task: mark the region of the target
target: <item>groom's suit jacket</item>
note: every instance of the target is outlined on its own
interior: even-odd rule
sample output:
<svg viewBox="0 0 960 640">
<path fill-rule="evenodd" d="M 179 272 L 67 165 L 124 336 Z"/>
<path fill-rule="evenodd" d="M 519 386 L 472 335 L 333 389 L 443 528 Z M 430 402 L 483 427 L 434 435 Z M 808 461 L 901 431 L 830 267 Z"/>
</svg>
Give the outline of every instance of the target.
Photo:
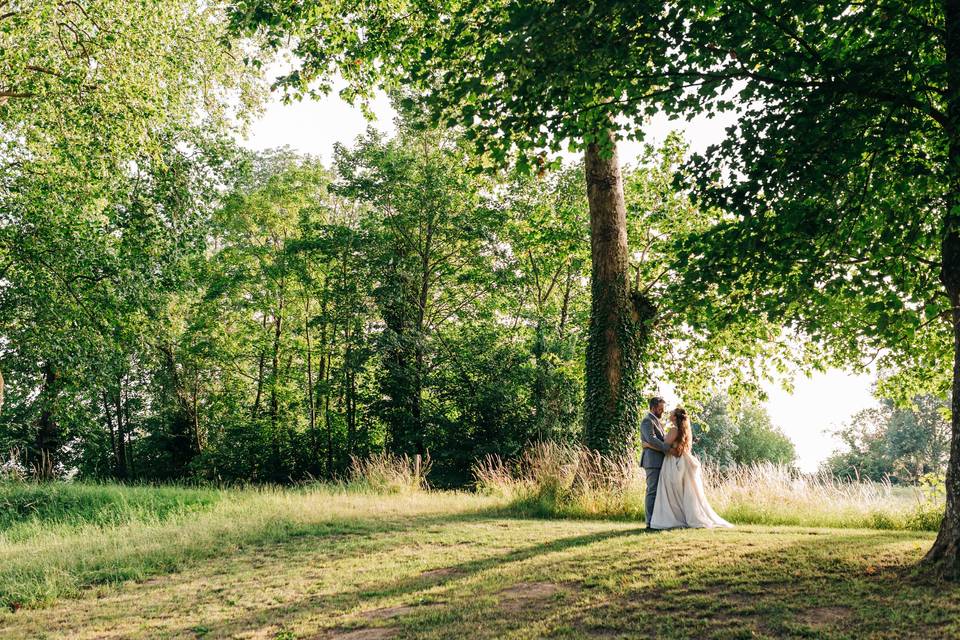
<svg viewBox="0 0 960 640">
<path fill-rule="evenodd" d="M 665 434 L 664 429 L 659 419 L 651 413 L 649 411 L 640 423 L 641 441 L 656 447 L 654 449 L 646 448 L 642 448 L 641 467 L 646 468 L 654 468 L 658 469 L 662 467 L 665 452 L 669 451 L 670 447 L 664 442 Z"/>
</svg>

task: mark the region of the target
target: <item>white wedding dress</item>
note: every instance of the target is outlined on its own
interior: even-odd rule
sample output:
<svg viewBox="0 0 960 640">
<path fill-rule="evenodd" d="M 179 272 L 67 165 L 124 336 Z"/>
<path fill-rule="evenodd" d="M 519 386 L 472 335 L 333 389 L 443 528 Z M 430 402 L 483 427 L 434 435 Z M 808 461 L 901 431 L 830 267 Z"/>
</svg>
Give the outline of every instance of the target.
<svg viewBox="0 0 960 640">
<path fill-rule="evenodd" d="M 654 529 L 693 528 L 714 528 L 721 527 L 730 528 L 734 526 L 719 516 L 710 505 L 704 492 L 700 461 L 688 452 L 679 457 L 669 454 L 665 455 L 662 465 L 653 513 L 650 526 Z"/>
</svg>

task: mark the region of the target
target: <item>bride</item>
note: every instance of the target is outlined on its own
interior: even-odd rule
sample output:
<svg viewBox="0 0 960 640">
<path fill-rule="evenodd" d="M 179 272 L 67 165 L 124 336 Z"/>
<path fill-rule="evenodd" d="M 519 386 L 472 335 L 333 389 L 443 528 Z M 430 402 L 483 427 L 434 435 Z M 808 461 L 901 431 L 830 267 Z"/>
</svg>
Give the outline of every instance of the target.
<svg viewBox="0 0 960 640">
<path fill-rule="evenodd" d="M 691 453 L 692 442 L 690 421 L 685 408 L 677 407 L 669 417 L 673 426 L 666 434 L 664 443 L 672 447 L 663 460 L 650 526 L 654 529 L 664 529 L 688 527 L 699 528 L 732 527 L 730 523 L 720 517 L 711 507 L 704 493 L 700 461 Z"/>
</svg>

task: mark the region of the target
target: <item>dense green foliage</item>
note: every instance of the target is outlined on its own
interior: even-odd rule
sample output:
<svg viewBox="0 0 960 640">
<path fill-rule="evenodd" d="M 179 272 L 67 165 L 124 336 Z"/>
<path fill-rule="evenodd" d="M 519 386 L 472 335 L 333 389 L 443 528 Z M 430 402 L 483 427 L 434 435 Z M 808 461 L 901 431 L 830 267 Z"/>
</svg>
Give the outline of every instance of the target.
<svg viewBox="0 0 960 640">
<path fill-rule="evenodd" d="M 706 460 L 722 467 L 768 463 L 789 466 L 796 462 L 796 452 L 793 443 L 779 428 L 775 427 L 763 406 L 749 404 L 737 409 L 730 407 L 727 397 L 718 395 L 709 399 L 697 413 L 693 426 L 695 435 L 694 451 Z"/>
<path fill-rule="evenodd" d="M 586 351 L 584 421 L 586 443 L 605 453 L 629 451 L 641 407 L 639 389 L 674 380 L 691 396 L 701 390 L 683 380 L 692 372 L 702 375 L 701 364 L 718 365 L 751 386 L 758 376 L 754 366 L 762 355 L 789 361 L 789 349 L 764 349 L 777 340 L 780 331 L 762 316 L 708 312 L 714 288 L 677 289 L 674 246 L 681 233 L 709 228 L 717 213 L 704 208 L 699 216 L 674 218 L 649 209 L 638 237 L 625 218 L 624 182 L 616 157 L 617 134 L 637 135 L 642 118 L 658 110 L 653 98 L 685 95 L 686 82 L 661 87 L 660 69 L 676 57 L 674 47 L 694 7 L 648 2 L 593 2 L 586 11 L 579 3 L 546 1 L 500 2 L 446 0 L 374 1 L 360 5 L 334 0 L 306 4 L 288 1 L 236 0 L 231 5 L 232 24 L 238 32 L 261 35 L 271 51 L 292 42 L 297 63 L 276 83 L 295 98 L 329 91 L 335 74 L 346 80 L 343 97 L 363 100 L 378 86 L 400 94 L 407 109 L 425 112 L 436 126 L 461 126 L 477 152 L 477 163 L 494 170 L 513 160 L 520 172 L 541 171 L 558 161 L 548 155 L 564 147 L 584 151 L 590 225 L 591 261 L 591 315 Z M 648 371 L 661 363 L 656 352 L 679 344 L 708 345 L 708 357 L 685 356 L 664 369 L 665 375 L 651 378 Z M 699 315 L 696 332 L 685 322 L 688 315 Z"/>
<path fill-rule="evenodd" d="M 746 317 L 788 326 L 812 340 L 804 358 L 821 365 L 825 360 L 858 366 L 874 358 L 891 371 L 889 391 L 907 397 L 925 391 L 943 395 L 952 386 L 953 439 L 947 477 L 947 519 L 932 556 L 947 574 L 960 576 L 960 158 L 960 0 L 848 2 L 682 0 L 663 3 L 608 1 L 591 3 L 588 10 L 567 1 L 502 2 L 429 0 L 369 3 L 359 8 L 334 0 L 307 7 L 297 2 L 235 1 L 234 24 L 275 41 L 296 33 L 303 65 L 284 80 L 296 92 L 307 91 L 310 81 L 339 70 L 351 84 L 347 93 L 362 94 L 377 84 L 412 87 L 436 118 L 465 123 L 497 162 L 517 154 L 521 165 L 568 140 L 580 148 L 598 142 L 609 148 L 610 119 L 623 115 L 627 133 L 635 133 L 640 116 L 661 110 L 671 114 L 738 112 L 725 141 L 692 161 L 693 184 L 702 203 L 720 208 L 728 216 L 690 243 L 680 238 L 679 266 L 691 291 L 716 294 L 717 303 L 694 326 L 704 332 Z"/>
<path fill-rule="evenodd" d="M 860 479 L 881 480 L 888 478 L 893 482 L 916 483 L 928 474 L 944 476 L 949 454 L 950 432 L 947 403 L 932 396 L 917 396 L 910 407 L 902 408 L 889 401 L 884 402 L 880 407 L 864 410 L 855 415 L 847 426 L 837 432 L 848 450 L 836 453 L 824 463 L 825 468 L 835 475 Z"/>
<path fill-rule="evenodd" d="M 235 115 L 244 115 L 257 101 L 259 80 L 238 59 L 242 43 L 227 44 L 221 5 L 193 0 L 129 2 L 104 0 L 95 3 L 9 0 L 0 7 L 0 219 L 0 336 L 0 366 L 6 374 L 7 394 L 0 444 L 28 443 L 24 460 L 47 474 L 55 472 L 65 446 L 78 437 L 112 449 L 112 468 L 118 476 L 126 475 L 125 441 L 130 437 L 129 416 L 137 410 L 126 401 L 136 370 L 152 363 L 154 352 L 136 349 L 152 340 L 162 343 L 166 332 L 162 310 L 167 294 L 181 286 L 187 260 L 203 243 L 202 227 L 229 167 L 220 140 Z M 109 430 L 89 431 L 101 406 L 114 409 Z M 234 96 L 237 109 L 228 108 L 228 96 Z M 73 456 L 82 454 L 82 448 L 71 447 Z"/>
<path fill-rule="evenodd" d="M 587 201 L 579 165 L 536 174 L 474 171 L 483 161 L 456 131 L 425 129 L 409 114 L 391 139 L 371 131 L 337 153 L 331 168 L 283 150 L 255 155 L 196 131 L 157 139 L 154 156 L 138 157 L 134 174 L 117 177 L 118 190 L 100 193 L 88 235 L 89 245 L 77 244 L 83 225 L 39 226 L 58 237 L 59 257 L 11 261 L 3 294 L 11 313 L 4 331 L 9 387 L 0 444 L 42 476 L 78 471 L 81 477 L 282 482 L 343 473 L 352 458 L 382 451 L 433 457 L 436 483 L 464 483 L 472 462 L 488 453 L 516 457 L 527 443 L 539 440 L 573 441 L 581 437 L 588 295 Z M 624 171 L 626 220 L 632 238 L 631 283 L 653 307 L 637 369 L 643 374 L 633 393 L 656 393 L 659 379 L 675 380 L 691 400 L 724 380 L 747 387 L 754 378 L 735 365 L 744 352 L 752 362 L 756 335 L 731 326 L 725 339 L 707 340 L 688 331 L 687 313 L 700 313 L 698 300 L 672 301 L 665 296 L 680 276 L 670 269 L 673 239 L 708 227 L 715 214 L 698 210 L 671 182 L 685 152 L 681 139 L 672 135 L 661 149 L 648 149 L 638 166 Z M 49 196 L 16 188 L 35 184 L 26 173 L 5 192 L 11 201 L 48 210 Z M 24 234 L 32 227 L 26 213 L 15 208 L 8 231 Z M 747 348 L 732 355 L 727 347 L 738 340 Z"/>
<path fill-rule="evenodd" d="M 757 380 L 794 362 L 882 367 L 885 394 L 905 399 L 923 391 L 960 400 L 960 352 L 960 2 L 874 3 L 594 2 L 586 12 L 574 3 L 429 0 L 367 3 L 237 0 L 227 15 L 217 2 L 21 2 L 0 3 L 0 124 L 0 363 L 8 384 L 0 442 L 45 476 L 76 470 L 86 477 L 247 479 L 278 482 L 342 472 L 351 458 L 379 451 L 433 456 L 441 482 L 463 482 L 472 461 L 487 452 L 512 457 L 533 439 L 577 439 L 585 422 L 589 445 L 605 451 L 627 451 L 641 395 L 673 382 L 692 405 L 720 389 L 755 390 Z M 228 142 L 234 116 L 245 117 L 258 100 L 259 66 L 292 35 L 298 64 L 279 82 L 293 97 L 310 93 L 341 73 L 351 98 L 384 86 L 400 96 L 405 118 L 392 140 L 371 133 L 339 152 L 332 168 L 283 152 L 251 156 Z M 644 115 L 733 111 L 740 117 L 724 142 L 688 162 L 676 137 L 624 172 L 612 160 L 618 136 L 635 135 Z M 760 413 L 748 411 L 706 441 L 730 461 L 788 460 L 793 454 Z M 945 526 L 932 559 L 944 559 L 947 574 L 960 573 L 960 413 L 954 405 Z M 885 430 L 907 457 L 889 464 L 921 470 L 910 428 Z M 567 144 L 587 151 L 584 167 L 563 167 L 548 154 Z M 785 346 L 783 328 L 808 340 L 799 353 Z M 256 52 L 237 32 L 265 39 Z"/>
<path fill-rule="evenodd" d="M 174 194 L 161 189 L 152 195 L 165 215 L 175 210 L 191 227 L 175 237 L 131 230 L 125 250 L 112 257 L 116 271 L 105 271 L 95 284 L 95 295 L 129 287 L 129 296 L 96 298 L 98 313 L 73 320 L 107 361 L 79 351 L 55 370 L 25 358 L 23 344 L 45 345 L 49 327 L 40 323 L 16 323 L 18 350 L 11 352 L 10 395 L 0 436 L 4 448 L 17 448 L 22 464 L 37 466 L 44 450 L 55 460 L 45 474 L 77 469 L 82 477 L 160 479 L 184 478 L 280 482 L 343 473 L 351 458 L 381 451 L 433 457 L 435 483 L 466 483 L 471 463 L 490 452 L 511 458 L 535 440 L 575 441 L 581 434 L 583 357 L 587 314 L 585 200 L 577 165 L 539 176 L 474 173 L 475 161 L 455 134 L 402 128 L 389 140 L 372 131 L 338 153 L 331 169 L 284 150 L 256 155 L 225 145 L 196 148 L 191 155 L 171 153 L 167 165 L 181 179 Z M 628 222 L 642 242 L 636 276 L 667 282 L 666 261 L 652 226 L 679 234 L 703 225 L 704 217 L 673 189 L 670 181 L 684 149 L 673 137 L 662 150 L 649 150 L 640 167 L 626 171 Z M 686 320 L 673 308 L 653 329 L 647 380 L 664 375 L 687 382 L 691 395 L 716 380 L 723 360 L 702 355 L 716 344 L 677 341 Z M 162 211 L 146 212 L 139 219 L 152 225 Z"/>
<path fill-rule="evenodd" d="M 682 268 L 693 286 L 718 288 L 734 313 L 760 314 L 808 336 L 825 360 L 859 367 L 875 361 L 886 370 L 884 394 L 904 399 L 923 392 L 952 398 L 952 443 L 947 475 L 947 506 L 941 534 L 927 559 L 944 575 L 960 577 L 960 202 L 960 2 L 953 0 L 907 3 L 892 0 L 861 4 L 842 2 L 707 2 L 689 2 L 695 13 L 682 32 L 686 46 L 667 76 L 699 79 L 697 90 L 669 102 L 667 109 L 717 112 L 737 109 L 739 120 L 722 143 L 691 162 L 699 202 L 722 208 L 730 217 L 687 246 Z"/>
</svg>

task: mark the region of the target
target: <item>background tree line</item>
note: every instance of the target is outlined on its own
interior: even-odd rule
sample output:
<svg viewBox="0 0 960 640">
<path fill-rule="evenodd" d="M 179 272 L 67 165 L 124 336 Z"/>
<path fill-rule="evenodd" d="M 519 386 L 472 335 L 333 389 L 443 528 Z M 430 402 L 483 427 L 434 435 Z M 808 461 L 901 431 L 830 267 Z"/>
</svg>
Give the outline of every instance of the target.
<svg viewBox="0 0 960 640">
<path fill-rule="evenodd" d="M 518 163 L 513 173 L 501 156 L 475 148 L 471 127 L 437 127 L 410 97 L 399 102 L 406 117 L 394 139 L 371 133 L 339 151 L 331 168 L 283 151 L 252 155 L 233 144 L 237 122 L 252 117 L 265 94 L 261 68 L 270 61 L 263 38 L 228 32 L 227 5 L 189 0 L 132 6 L 119 0 L 26 3 L 8 0 L 1 21 L 0 117 L 0 366 L 8 382 L 0 442 L 47 475 L 75 467 L 87 476 L 164 479 L 186 477 L 277 481 L 337 473 L 351 456 L 378 451 L 433 454 L 438 478 L 462 482 L 473 459 L 488 452 L 509 456 L 533 439 L 585 440 L 604 451 L 627 450 L 637 411 L 635 398 L 672 381 L 693 401 L 714 382 L 751 392 L 775 327 L 761 317 L 720 324 L 709 335 L 690 326 L 693 316 L 705 317 L 714 289 L 679 295 L 675 241 L 714 225 L 721 212 L 698 208 L 672 183 L 686 152 L 676 136 L 625 172 L 593 151 L 592 166 Z M 616 170 L 617 222 L 630 236 L 609 251 L 591 245 L 589 175 Z M 603 325 L 589 325 L 600 281 L 615 285 L 620 337 L 605 343 Z M 584 331 L 605 349 L 627 344 L 628 361 L 589 348 Z M 610 281 L 595 278 L 598 263 L 614 266 Z M 620 396 L 632 400 L 616 407 L 606 405 Z"/>
<path fill-rule="evenodd" d="M 791 466 L 796 462 L 796 452 L 793 442 L 778 428 L 774 425 L 762 405 L 747 403 L 731 403 L 730 399 L 722 395 L 713 395 L 698 409 L 693 426 L 695 437 L 695 451 L 706 460 L 722 467 L 768 463 Z"/>
<path fill-rule="evenodd" d="M 161 416 L 160 405 L 142 403 L 144 387 L 162 384 L 175 452 L 204 450 L 201 393 L 205 372 L 168 358 L 166 377 L 144 377 L 157 353 L 128 346 L 150 340 L 169 345 L 191 324 L 151 325 L 168 313 L 168 293 L 183 293 L 195 252 L 188 241 L 206 246 L 203 219 L 216 213 L 231 184 L 217 174 L 230 163 L 229 154 L 204 155 L 209 166 L 195 166 L 198 151 L 220 145 L 231 95 L 250 105 L 272 52 L 294 44 L 297 64 L 278 83 L 294 98 L 330 89 L 335 74 L 346 81 L 345 97 L 362 99 L 378 88 L 405 92 L 405 109 L 423 111 L 435 125 L 462 126 L 484 168 L 544 171 L 564 145 L 582 152 L 590 232 L 590 303 L 583 403 L 586 445 L 604 452 L 628 451 L 643 390 L 661 380 L 696 395 L 718 370 L 725 382 L 750 388 L 766 369 L 792 363 L 862 367 L 874 360 L 888 371 L 888 395 L 951 397 L 952 434 L 945 519 L 927 562 L 944 576 L 960 574 L 960 0 L 850 2 L 597 1 L 584 8 L 568 1 L 446 2 L 265 2 L 0 0 L 0 212 L 5 364 L 14 348 L 27 376 L 9 383 L 37 435 L 34 450 L 66 455 L 79 450 L 64 434 L 98 423 L 90 392 L 110 411 L 111 454 L 120 473 L 129 468 L 138 414 Z M 451 271 L 431 270 L 432 231 L 417 227 L 418 246 L 400 232 L 392 286 L 402 295 L 380 311 L 391 353 L 392 387 L 414 392 L 401 400 L 373 383 L 396 440 L 415 450 L 426 446 L 427 409 L 443 401 L 427 384 L 443 370 L 430 359 L 461 315 L 434 287 L 439 277 L 470 279 L 468 260 Z M 644 118 L 659 113 L 686 117 L 735 111 L 738 121 L 722 143 L 687 161 L 666 206 L 629 216 L 629 176 L 620 170 L 617 139 L 639 135 Z M 241 298 L 257 308 L 261 335 L 241 356 L 256 361 L 251 419 L 270 424 L 273 456 L 283 455 L 282 424 L 296 352 L 290 345 L 292 314 L 290 266 L 300 259 L 286 250 L 255 263 L 276 278 Z M 346 433 L 356 433 L 365 379 L 352 373 L 342 381 Z M 346 361 L 360 357 L 350 313 L 335 329 Z M 809 339 L 797 355 L 780 350 L 783 332 Z M 395 210 L 376 188 L 355 206 Z M 288 246 L 287 232 L 262 239 L 263 252 Z M 317 431 L 317 398 L 310 388 L 311 423 Z M 426 206 L 448 197 L 429 191 Z"/>
<path fill-rule="evenodd" d="M 349 147 L 338 148 L 331 168 L 286 150 L 252 154 L 222 139 L 197 136 L 188 148 L 179 137 L 161 142 L 157 163 L 143 162 L 106 205 L 114 211 L 108 227 L 90 235 L 91 251 L 64 237 L 59 254 L 36 248 L 36 261 L 10 261 L 1 294 L 6 318 L 2 364 L 9 382 L 0 446 L 19 449 L 28 465 L 52 465 L 48 472 L 76 468 L 86 477 L 154 479 L 197 478 L 280 482 L 337 475 L 353 457 L 383 451 L 399 454 L 431 454 L 439 482 L 463 483 L 474 460 L 488 453 L 511 457 L 533 440 L 577 441 L 582 435 L 583 354 L 589 303 L 587 204 L 580 165 L 538 175 L 476 172 L 476 161 L 455 133 L 400 124 L 397 135 L 388 138 L 372 129 Z M 656 219 L 677 229 L 699 224 L 703 215 L 672 188 L 671 178 L 685 151 L 679 138 L 673 137 L 625 174 L 631 223 L 644 243 L 635 250 L 635 274 L 663 268 L 665 242 L 650 230 Z M 50 207 L 50 195 L 11 188 L 7 195 L 20 206 Z M 4 231 L 29 236 L 31 219 L 13 212 Z M 31 187 L 34 178 L 25 173 L 16 184 Z"/>
<path fill-rule="evenodd" d="M 864 410 L 853 416 L 849 424 L 836 432 L 844 443 L 846 450 L 835 453 L 823 463 L 823 468 L 836 476 L 853 479 L 888 480 L 897 483 L 915 483 L 928 474 L 940 476 L 945 473 L 949 455 L 950 439 L 949 402 L 931 395 L 922 395 L 914 398 L 911 405 L 902 407 L 889 400 L 884 400 L 880 406 Z"/>
</svg>

